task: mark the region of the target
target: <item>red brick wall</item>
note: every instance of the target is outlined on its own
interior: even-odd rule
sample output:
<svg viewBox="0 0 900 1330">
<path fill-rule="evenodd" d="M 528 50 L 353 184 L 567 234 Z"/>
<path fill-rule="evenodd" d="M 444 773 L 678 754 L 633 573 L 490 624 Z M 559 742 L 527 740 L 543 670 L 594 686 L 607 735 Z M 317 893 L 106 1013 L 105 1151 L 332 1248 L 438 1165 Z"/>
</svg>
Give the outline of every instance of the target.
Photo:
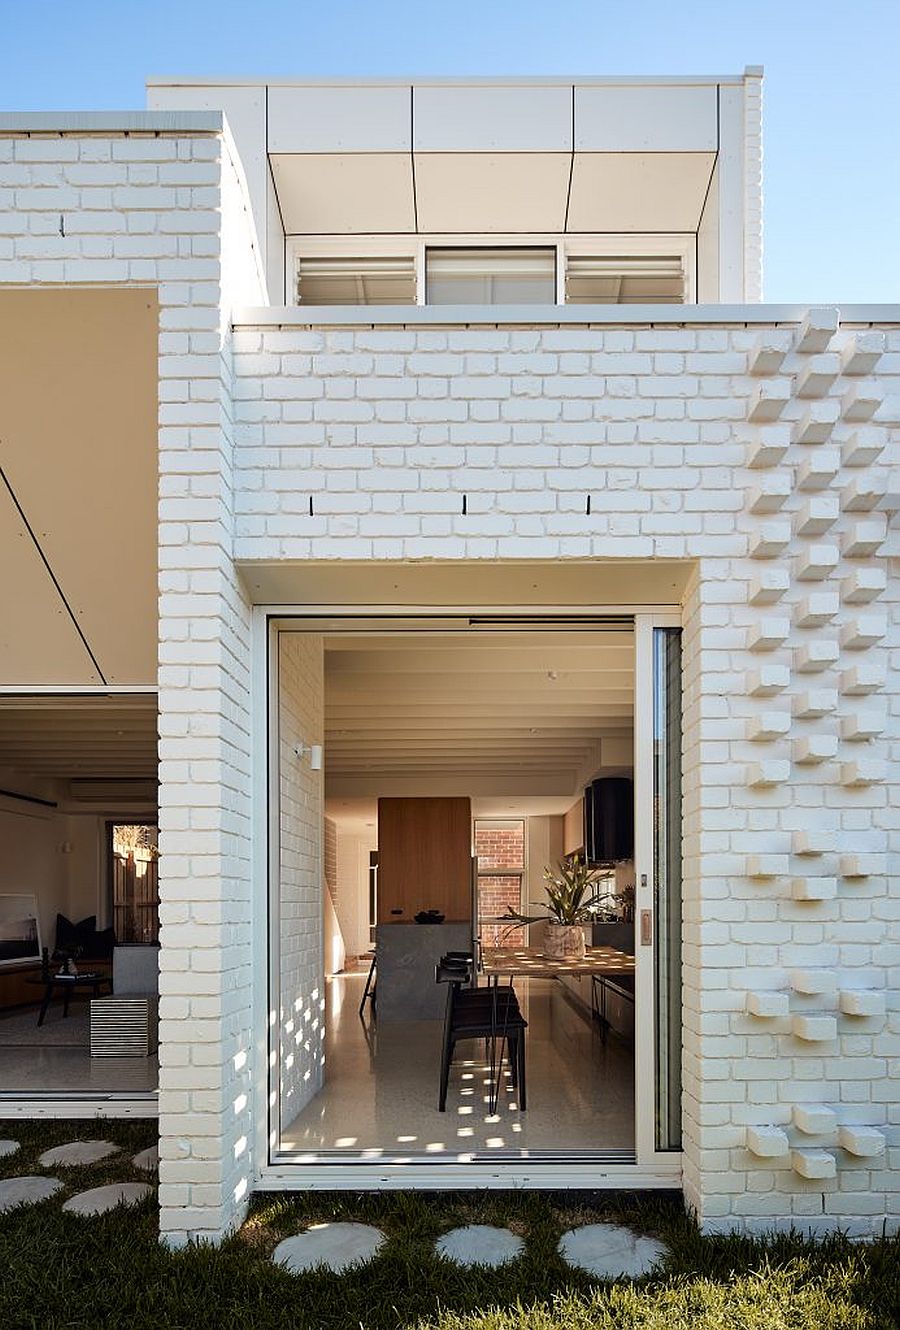
<svg viewBox="0 0 900 1330">
<path fill-rule="evenodd" d="M 518 873 L 488 872 L 484 870 L 524 869 L 524 822 L 506 827 L 484 822 L 476 822 L 475 835 L 475 848 L 479 867 L 478 886 L 479 916 L 484 918 L 501 916 L 510 908 L 521 909 L 521 879 Z M 494 925 L 483 925 L 480 930 L 483 946 L 520 946 L 524 944 L 524 929 Z"/>
</svg>

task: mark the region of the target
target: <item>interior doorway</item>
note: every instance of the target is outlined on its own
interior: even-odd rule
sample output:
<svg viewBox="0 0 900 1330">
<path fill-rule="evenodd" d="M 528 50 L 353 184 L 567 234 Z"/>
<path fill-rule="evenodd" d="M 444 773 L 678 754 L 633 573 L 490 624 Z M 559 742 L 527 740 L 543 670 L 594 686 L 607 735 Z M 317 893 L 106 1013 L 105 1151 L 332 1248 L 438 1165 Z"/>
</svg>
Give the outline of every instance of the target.
<svg viewBox="0 0 900 1330">
<path fill-rule="evenodd" d="M 453 1060 L 446 1112 L 438 1110 L 437 1094 L 446 989 L 436 986 L 429 931 L 444 929 L 448 950 L 473 950 L 478 986 L 491 982 L 482 962 L 496 946 L 539 951 L 544 921 L 504 921 L 484 908 L 494 887 L 504 915 L 518 897 L 521 915 L 546 914 L 545 871 L 585 857 L 585 794 L 606 779 L 635 780 L 636 631 L 633 616 L 537 618 L 441 615 L 440 619 L 284 620 L 274 624 L 270 646 L 275 805 L 270 823 L 279 842 L 270 928 L 274 1012 L 278 1012 L 272 1089 L 274 1158 L 310 1162 L 585 1158 L 636 1161 L 635 1038 L 642 1019 L 654 1033 L 658 1011 L 637 1012 L 635 852 L 590 863 L 592 912 L 583 928 L 590 948 L 608 926 L 618 926 L 615 951 L 631 961 L 629 973 L 611 977 L 578 973 L 511 976 L 528 1034 L 528 1110 L 522 1110 L 509 1066 L 496 1066 L 476 1042 Z M 392 804 L 467 800 L 468 876 L 449 912 L 435 864 L 416 863 L 409 896 L 396 895 L 383 854 Z M 403 935 L 405 951 L 426 951 L 425 964 L 404 959 L 399 982 L 391 943 Z M 407 842 L 406 859 L 437 838 L 433 828 Z M 491 855 L 491 830 L 507 841 L 499 860 Z M 321 930 L 322 965 L 314 965 L 316 926 Z M 315 887 L 317 838 L 322 846 L 320 881 Z M 375 999 L 360 1001 L 373 978 Z M 375 965 L 370 927 L 375 902 Z M 466 942 L 445 930 L 459 923 Z M 501 1086 L 493 1104 L 489 1081 Z M 444 918 L 425 922 L 429 910 Z"/>
</svg>

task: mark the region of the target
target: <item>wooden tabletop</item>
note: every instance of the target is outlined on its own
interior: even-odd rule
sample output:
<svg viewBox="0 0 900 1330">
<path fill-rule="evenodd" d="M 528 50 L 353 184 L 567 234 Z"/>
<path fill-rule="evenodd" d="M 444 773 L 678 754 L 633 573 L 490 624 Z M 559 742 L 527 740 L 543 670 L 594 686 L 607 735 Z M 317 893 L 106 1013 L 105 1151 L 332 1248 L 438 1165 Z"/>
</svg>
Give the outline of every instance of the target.
<svg viewBox="0 0 900 1330">
<path fill-rule="evenodd" d="M 527 976 L 553 978 L 565 975 L 601 975 L 610 977 L 632 975 L 635 971 L 635 961 L 633 956 L 608 946 L 587 947 L 583 959 L 560 959 L 548 956 L 537 948 L 485 948 L 482 952 L 482 972 L 489 976 Z"/>
</svg>

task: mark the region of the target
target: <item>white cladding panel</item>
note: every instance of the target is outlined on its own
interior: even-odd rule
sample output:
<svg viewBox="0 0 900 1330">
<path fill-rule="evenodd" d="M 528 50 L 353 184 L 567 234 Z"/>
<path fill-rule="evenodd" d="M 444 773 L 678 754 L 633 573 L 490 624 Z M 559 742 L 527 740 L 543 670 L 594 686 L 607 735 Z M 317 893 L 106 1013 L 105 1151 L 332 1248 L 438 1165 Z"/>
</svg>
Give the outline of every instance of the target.
<svg viewBox="0 0 900 1330">
<path fill-rule="evenodd" d="M 303 154 L 273 155 L 270 159 L 287 234 L 352 234 L 408 232 L 416 230 L 411 158 L 409 154 L 361 153 L 357 154 Z"/>
<path fill-rule="evenodd" d="M 473 154 L 416 154 L 416 193 L 419 228 L 424 232 L 467 232 L 522 233 L 561 232 L 565 225 L 566 190 L 570 160 L 567 154 Z"/>
<path fill-rule="evenodd" d="M 697 229 L 715 157 L 713 153 L 700 152 L 680 153 L 575 153 L 568 218 L 568 231 L 616 232 L 693 231 Z"/>
<path fill-rule="evenodd" d="M 710 84 L 697 85 L 575 86 L 575 146 L 578 151 L 635 152 L 647 151 L 666 152 L 716 151 L 717 143 L 717 86 Z"/>
<path fill-rule="evenodd" d="M 572 149 L 572 88 L 564 86 L 484 87 L 470 86 L 428 86 L 414 88 L 414 148 L 424 152 L 564 152 Z"/>
<path fill-rule="evenodd" d="M 272 153 L 401 152 L 410 150 L 411 122 L 411 88 L 402 86 L 320 86 L 292 87 L 270 86 L 268 97 L 268 151 Z"/>
</svg>

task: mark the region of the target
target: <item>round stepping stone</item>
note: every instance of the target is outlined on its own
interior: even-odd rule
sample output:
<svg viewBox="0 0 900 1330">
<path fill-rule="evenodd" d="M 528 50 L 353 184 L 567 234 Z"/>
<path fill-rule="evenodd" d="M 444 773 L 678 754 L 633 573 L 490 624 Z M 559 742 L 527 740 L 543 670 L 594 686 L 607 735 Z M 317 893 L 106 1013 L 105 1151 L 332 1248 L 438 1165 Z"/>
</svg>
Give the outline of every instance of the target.
<svg viewBox="0 0 900 1330">
<path fill-rule="evenodd" d="M 629 1228 L 614 1224 L 601 1223 L 583 1226 L 569 1231 L 560 1239 L 559 1252 L 568 1264 L 600 1278 L 638 1277 L 651 1271 L 667 1253 L 667 1247 L 657 1240 L 637 1235 Z"/>
<path fill-rule="evenodd" d="M 17 1152 L 20 1147 L 20 1143 L 11 1139 L 0 1139 L 0 1158 L 7 1157 Z"/>
<path fill-rule="evenodd" d="M 57 1179 L 45 1176 L 22 1176 L 0 1180 L 0 1213 L 8 1211 L 20 1206 L 33 1204 L 49 1199 L 64 1185 Z"/>
<path fill-rule="evenodd" d="M 148 1172 L 155 1172 L 158 1168 L 158 1147 L 155 1145 L 149 1147 L 135 1155 L 132 1160 L 133 1166 L 140 1170 Z"/>
<path fill-rule="evenodd" d="M 376 1227 L 357 1223 L 339 1222 L 318 1224 L 297 1235 L 285 1239 L 275 1249 L 272 1260 L 292 1273 L 302 1273 L 322 1268 L 341 1274 L 352 1266 L 368 1262 L 374 1258 L 387 1239 Z"/>
<path fill-rule="evenodd" d="M 62 1207 L 64 1211 L 84 1216 L 96 1216 L 114 1209 L 120 1205 L 135 1205 L 153 1192 L 153 1188 L 147 1183 L 117 1183 L 99 1187 L 77 1194 L 66 1201 Z"/>
<path fill-rule="evenodd" d="M 464 1266 L 499 1267 L 519 1257 L 524 1249 L 524 1240 L 506 1229 L 487 1225 L 468 1225 L 451 1230 L 438 1239 L 435 1246 L 437 1254 Z"/>
<path fill-rule="evenodd" d="M 39 1163 L 45 1167 L 73 1167 L 91 1165 L 118 1152 L 119 1147 L 112 1143 L 100 1140 L 78 1141 L 53 1148 L 43 1153 L 39 1158 Z"/>
</svg>

